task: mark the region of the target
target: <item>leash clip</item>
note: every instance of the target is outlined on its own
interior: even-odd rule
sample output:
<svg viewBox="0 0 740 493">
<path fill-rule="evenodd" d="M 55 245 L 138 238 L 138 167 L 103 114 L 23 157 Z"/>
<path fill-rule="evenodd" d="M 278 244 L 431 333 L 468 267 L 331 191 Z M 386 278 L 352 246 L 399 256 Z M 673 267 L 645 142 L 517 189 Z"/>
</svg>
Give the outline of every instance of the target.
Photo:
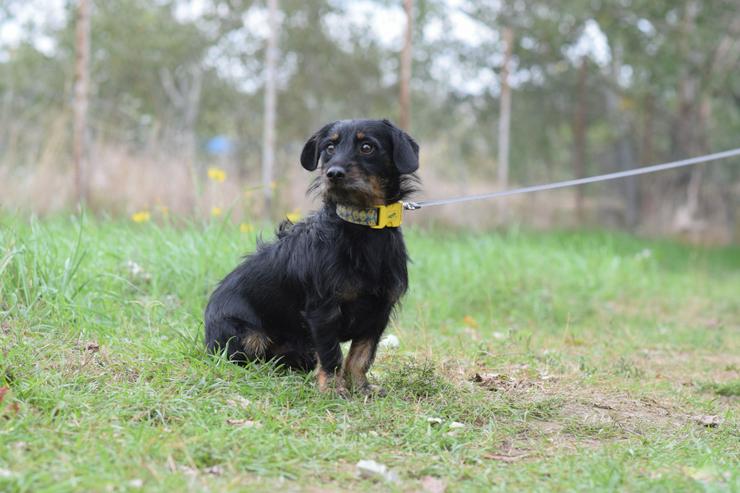
<svg viewBox="0 0 740 493">
<path fill-rule="evenodd" d="M 414 202 L 408 201 L 410 202 L 403 202 L 403 207 L 405 210 L 409 210 L 411 211 L 420 209 L 422 207 L 420 203 Z"/>
</svg>

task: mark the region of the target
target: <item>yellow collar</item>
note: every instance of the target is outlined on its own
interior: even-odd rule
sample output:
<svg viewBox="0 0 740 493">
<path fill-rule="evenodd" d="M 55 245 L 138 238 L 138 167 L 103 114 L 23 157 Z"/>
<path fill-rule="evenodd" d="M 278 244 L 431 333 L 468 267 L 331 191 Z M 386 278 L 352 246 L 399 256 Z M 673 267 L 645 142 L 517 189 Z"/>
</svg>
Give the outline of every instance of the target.
<svg viewBox="0 0 740 493">
<path fill-rule="evenodd" d="M 399 201 L 388 205 L 382 205 L 371 208 L 360 208 L 348 205 L 337 204 L 336 208 L 336 212 L 339 217 L 344 220 L 351 223 L 368 226 L 374 229 L 380 229 L 388 227 L 400 227 L 402 220 L 403 203 Z"/>
</svg>

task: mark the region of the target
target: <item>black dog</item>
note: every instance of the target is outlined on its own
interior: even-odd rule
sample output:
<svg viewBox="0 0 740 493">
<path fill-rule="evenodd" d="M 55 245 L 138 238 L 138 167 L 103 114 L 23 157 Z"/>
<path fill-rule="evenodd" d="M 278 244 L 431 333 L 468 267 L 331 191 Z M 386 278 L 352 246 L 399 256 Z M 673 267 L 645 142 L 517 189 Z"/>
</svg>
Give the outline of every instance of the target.
<svg viewBox="0 0 740 493">
<path fill-rule="evenodd" d="M 231 361 L 275 360 L 291 368 L 308 371 L 319 364 L 318 383 L 322 391 L 333 389 L 344 396 L 349 384 L 363 393 L 381 391 L 368 383 L 366 374 L 374 359 L 377 345 L 395 305 L 407 288 L 407 254 L 400 229 L 391 217 L 391 226 L 377 229 L 378 215 L 401 217 L 400 201 L 414 191 L 415 178 L 410 174 L 417 170 L 419 147 L 411 137 L 386 120 L 344 120 L 326 125 L 306 142 L 299 161 L 306 170 L 313 171 L 321 164 L 321 172 L 309 189 L 320 193 L 324 201 L 322 209 L 298 223 L 283 222 L 278 229 L 276 242 L 259 245 L 257 250 L 223 280 L 212 295 L 205 311 L 206 347 L 213 352 L 225 350 Z M 340 343 L 350 340 L 352 344 L 343 367 Z"/>
</svg>

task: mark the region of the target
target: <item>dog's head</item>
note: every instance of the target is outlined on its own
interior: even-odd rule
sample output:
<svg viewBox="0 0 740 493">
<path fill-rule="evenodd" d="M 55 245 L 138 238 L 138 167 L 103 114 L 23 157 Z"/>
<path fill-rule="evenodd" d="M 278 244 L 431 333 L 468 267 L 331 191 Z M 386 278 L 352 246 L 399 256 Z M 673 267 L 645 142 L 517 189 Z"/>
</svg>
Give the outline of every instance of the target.
<svg viewBox="0 0 740 493">
<path fill-rule="evenodd" d="M 315 133 L 306 143 L 301 154 L 301 165 L 310 172 L 320 166 L 321 174 L 312 185 L 312 189 L 320 190 L 326 199 L 336 203 L 367 207 L 388 204 L 402 199 L 413 191 L 411 175 L 419 167 L 419 146 L 410 136 L 387 120 L 344 120 L 328 124 Z"/>
</svg>

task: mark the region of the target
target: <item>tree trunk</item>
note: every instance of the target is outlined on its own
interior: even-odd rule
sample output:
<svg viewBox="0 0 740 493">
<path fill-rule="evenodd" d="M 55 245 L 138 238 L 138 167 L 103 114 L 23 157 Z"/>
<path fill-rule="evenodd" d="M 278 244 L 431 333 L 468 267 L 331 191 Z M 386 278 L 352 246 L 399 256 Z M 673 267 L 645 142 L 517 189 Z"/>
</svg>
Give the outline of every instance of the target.
<svg viewBox="0 0 740 493">
<path fill-rule="evenodd" d="M 640 164 L 643 165 L 655 164 L 654 140 L 653 136 L 654 132 L 655 110 L 655 98 L 654 93 L 650 92 L 645 95 L 643 106 L 644 112 L 642 135 L 642 140 L 640 152 Z M 645 176 L 640 181 L 639 187 L 640 195 L 640 209 L 643 220 L 651 218 L 655 212 L 655 203 L 656 177 L 652 176 Z"/>
<path fill-rule="evenodd" d="M 500 77 L 501 81 L 500 108 L 498 135 L 498 171 L 497 175 L 499 186 L 503 189 L 508 186 L 509 168 L 510 121 L 511 115 L 511 94 L 509 82 L 510 65 L 512 53 L 513 37 L 513 30 L 509 27 L 504 27 L 502 34 L 505 46 L 504 45 L 505 54 Z"/>
<path fill-rule="evenodd" d="M 276 73 L 278 54 L 278 26 L 277 22 L 278 8 L 278 0 L 268 0 L 269 12 L 268 16 L 269 32 L 267 43 L 265 66 L 264 124 L 263 131 L 262 176 L 264 207 L 263 213 L 266 217 L 270 217 L 272 212 L 275 151 L 276 101 Z"/>
<path fill-rule="evenodd" d="M 89 148 L 87 116 L 89 100 L 89 84 L 90 76 L 89 71 L 90 49 L 90 7 L 89 0 L 78 0 L 76 31 L 74 102 L 74 151 L 75 187 L 78 203 L 82 204 L 87 201 L 88 195 L 87 177 L 89 173 L 88 165 Z"/>
<path fill-rule="evenodd" d="M 587 76 L 587 56 L 582 56 L 578 75 L 577 96 L 576 111 L 574 117 L 573 127 L 574 141 L 574 173 L 576 178 L 584 177 L 586 172 L 585 168 L 586 154 L 586 128 L 587 106 L 587 90 L 586 86 Z M 583 205 L 584 197 L 584 187 L 576 187 L 575 192 L 575 209 L 578 222 L 582 224 L 584 217 Z"/>
<path fill-rule="evenodd" d="M 413 0 L 404 0 L 404 8 L 407 20 L 404 38 L 404 43 L 401 54 L 400 65 L 400 89 L 399 100 L 400 112 L 399 125 L 406 131 L 410 131 L 411 115 L 410 88 L 410 82 L 412 70 L 412 48 L 413 16 Z"/>
</svg>

